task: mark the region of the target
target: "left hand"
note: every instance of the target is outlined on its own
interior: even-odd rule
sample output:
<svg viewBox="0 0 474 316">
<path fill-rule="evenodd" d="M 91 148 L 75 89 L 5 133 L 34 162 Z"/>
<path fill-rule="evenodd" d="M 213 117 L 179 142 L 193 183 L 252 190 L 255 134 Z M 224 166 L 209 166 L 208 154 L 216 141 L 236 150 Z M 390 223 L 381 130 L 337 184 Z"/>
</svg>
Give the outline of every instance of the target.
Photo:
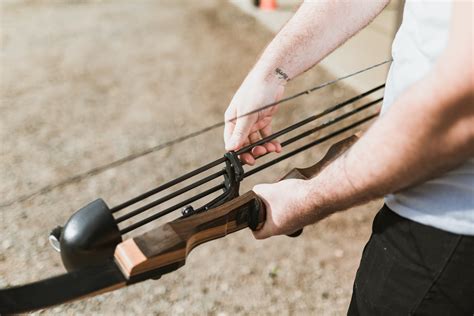
<svg viewBox="0 0 474 316">
<path fill-rule="evenodd" d="M 273 80 L 267 79 L 255 68 L 249 74 L 237 91 L 225 113 L 225 122 L 224 135 L 225 147 L 227 151 L 233 150 L 236 151 L 243 147 L 256 142 L 272 134 L 272 119 L 277 109 L 277 105 L 264 109 L 258 110 L 263 106 L 278 101 L 282 97 L 284 90 L 284 83 L 278 80 L 276 76 L 273 76 Z M 270 152 L 281 152 L 281 146 L 277 140 L 273 140 L 259 146 L 255 146 L 250 152 L 241 154 L 240 157 L 241 161 L 249 165 L 254 165 L 255 158 Z M 259 110 L 252 114 L 248 113 Z"/>
<path fill-rule="evenodd" d="M 309 223 L 304 219 L 308 219 L 312 216 L 304 216 L 311 208 L 308 202 L 310 198 L 308 195 L 307 184 L 307 180 L 288 179 L 272 184 L 264 184 L 256 185 L 253 190 L 263 201 L 266 206 L 266 220 L 263 227 L 259 230 L 253 232 L 256 239 L 262 239 L 277 235 L 291 234 Z"/>
</svg>

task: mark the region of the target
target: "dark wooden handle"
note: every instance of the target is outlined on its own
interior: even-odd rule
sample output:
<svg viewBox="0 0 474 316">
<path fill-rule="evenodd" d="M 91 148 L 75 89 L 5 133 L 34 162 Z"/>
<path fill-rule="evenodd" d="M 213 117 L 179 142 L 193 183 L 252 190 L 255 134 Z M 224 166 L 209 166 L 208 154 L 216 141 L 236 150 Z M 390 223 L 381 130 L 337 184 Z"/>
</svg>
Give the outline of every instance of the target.
<svg viewBox="0 0 474 316">
<path fill-rule="evenodd" d="M 328 165 L 335 160 L 341 155 L 357 141 L 359 137 L 355 134 L 336 143 L 330 147 L 324 157 L 319 161 L 313 165 L 306 168 L 294 168 L 283 177 L 279 180 L 292 179 L 302 179 L 306 180 L 310 179 L 314 177 L 318 174 Z"/>
<path fill-rule="evenodd" d="M 340 141 L 331 146 L 324 157 L 319 161 L 313 165 L 306 168 L 295 168 L 293 169 L 283 177 L 279 180 L 292 179 L 302 179 L 306 180 L 310 179 L 314 177 L 318 174 L 329 164 L 335 160 L 354 144 L 358 139 L 358 135 L 353 135 Z M 287 235 L 290 237 L 297 237 L 302 234 L 303 230 L 304 229 L 300 229 L 291 234 Z"/>
</svg>

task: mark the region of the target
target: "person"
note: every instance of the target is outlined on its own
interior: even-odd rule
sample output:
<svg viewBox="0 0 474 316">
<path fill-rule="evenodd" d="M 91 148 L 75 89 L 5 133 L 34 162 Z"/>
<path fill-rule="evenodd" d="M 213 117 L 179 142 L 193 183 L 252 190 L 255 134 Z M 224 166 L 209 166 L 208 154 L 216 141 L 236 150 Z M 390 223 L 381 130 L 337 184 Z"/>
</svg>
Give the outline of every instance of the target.
<svg viewBox="0 0 474 316">
<path fill-rule="evenodd" d="M 254 233 L 257 239 L 290 233 L 342 210 L 385 196 L 385 204 L 374 219 L 372 235 L 364 249 L 354 284 L 348 315 L 474 315 L 474 79 L 473 52 L 473 1 L 418 1 L 406 0 L 403 20 L 392 46 L 393 61 L 388 75 L 382 114 L 350 150 L 330 164 L 317 176 L 309 180 L 284 180 L 277 183 L 256 185 L 253 190 L 266 202 L 267 218 L 262 229 Z M 271 121 L 277 110 L 276 106 L 246 116 L 242 116 L 282 97 L 287 82 L 313 66 L 375 18 L 387 4 L 389 0 L 365 1 L 321 1 L 304 1 L 293 16 L 266 48 L 233 97 L 225 113 L 224 141 L 226 150 L 236 150 L 272 133 Z M 276 141 L 271 141 L 240 157 L 245 164 L 253 165 L 256 157 L 269 152 L 281 152 L 281 145 Z"/>
</svg>

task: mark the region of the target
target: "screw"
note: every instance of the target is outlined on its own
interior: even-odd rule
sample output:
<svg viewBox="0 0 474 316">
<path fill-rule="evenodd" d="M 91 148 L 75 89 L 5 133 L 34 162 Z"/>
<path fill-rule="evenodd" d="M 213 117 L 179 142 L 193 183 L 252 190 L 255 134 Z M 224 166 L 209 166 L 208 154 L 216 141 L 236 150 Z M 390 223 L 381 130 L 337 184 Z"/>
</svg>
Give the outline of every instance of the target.
<svg viewBox="0 0 474 316">
<path fill-rule="evenodd" d="M 184 217 L 191 215 L 194 211 L 193 207 L 191 205 L 187 205 L 189 206 L 184 207 L 181 212 Z"/>
<path fill-rule="evenodd" d="M 58 252 L 60 252 L 60 240 L 63 227 L 59 226 L 58 226 L 52 230 L 49 236 L 49 241 L 52 247 Z"/>
</svg>

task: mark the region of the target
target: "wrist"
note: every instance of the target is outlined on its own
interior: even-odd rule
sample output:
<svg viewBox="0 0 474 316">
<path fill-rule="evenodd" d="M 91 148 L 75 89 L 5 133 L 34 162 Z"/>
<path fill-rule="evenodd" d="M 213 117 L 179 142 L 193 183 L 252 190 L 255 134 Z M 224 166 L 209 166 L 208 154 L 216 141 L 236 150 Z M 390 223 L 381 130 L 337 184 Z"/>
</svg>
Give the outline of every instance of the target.
<svg viewBox="0 0 474 316">
<path fill-rule="evenodd" d="M 258 62 L 252 70 L 251 73 L 252 76 L 265 85 L 277 87 L 281 86 L 285 86 L 290 79 L 288 72 L 284 68 L 280 66 L 276 66 L 273 64 L 268 64 L 268 65 L 263 62 Z"/>
</svg>

